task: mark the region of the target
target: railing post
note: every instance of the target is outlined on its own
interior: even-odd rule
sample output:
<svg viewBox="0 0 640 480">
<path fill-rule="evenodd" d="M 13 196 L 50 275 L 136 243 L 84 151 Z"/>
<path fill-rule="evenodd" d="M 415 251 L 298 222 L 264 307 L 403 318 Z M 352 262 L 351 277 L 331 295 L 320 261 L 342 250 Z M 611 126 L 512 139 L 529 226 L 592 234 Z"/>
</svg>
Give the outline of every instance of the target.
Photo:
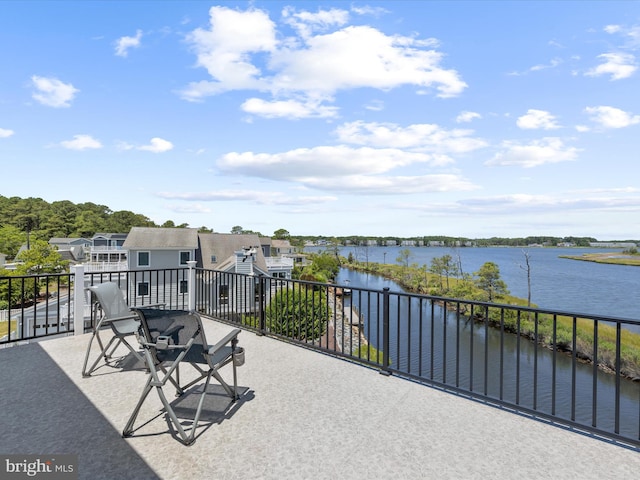
<svg viewBox="0 0 640 480">
<path fill-rule="evenodd" d="M 188 282 L 187 286 L 188 296 L 188 309 L 191 313 L 195 312 L 196 308 L 196 269 L 195 271 L 196 261 L 194 260 L 188 260 L 187 265 L 189 270 L 188 273 Z"/>
<path fill-rule="evenodd" d="M 266 296 L 265 283 L 266 279 L 263 275 L 258 277 L 259 287 L 259 303 L 258 307 L 259 323 L 259 330 L 258 335 L 262 336 L 266 334 L 265 309 L 266 300 Z"/>
<path fill-rule="evenodd" d="M 73 299 L 74 304 L 73 315 L 74 321 L 73 325 L 74 331 L 74 336 L 84 334 L 84 325 L 85 297 L 84 292 L 85 288 L 84 283 L 84 265 L 79 264 L 74 266 Z"/>
<path fill-rule="evenodd" d="M 390 338 L 389 313 L 390 309 L 389 300 L 389 287 L 383 287 L 383 337 L 382 341 L 383 353 L 383 365 L 380 371 L 380 373 L 386 376 L 392 375 L 389 367 L 389 358 Z"/>
</svg>

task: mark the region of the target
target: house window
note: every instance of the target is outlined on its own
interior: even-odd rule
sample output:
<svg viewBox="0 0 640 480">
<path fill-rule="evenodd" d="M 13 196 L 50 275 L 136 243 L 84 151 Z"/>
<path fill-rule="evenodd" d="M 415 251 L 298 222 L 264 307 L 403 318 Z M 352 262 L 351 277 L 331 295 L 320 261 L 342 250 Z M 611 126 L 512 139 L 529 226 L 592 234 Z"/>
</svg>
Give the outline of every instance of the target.
<svg viewBox="0 0 640 480">
<path fill-rule="evenodd" d="M 211 255 L 211 263 L 215 263 L 217 262 L 217 258 L 216 255 Z"/>
<path fill-rule="evenodd" d="M 137 252 L 137 257 L 138 261 L 137 264 L 139 267 L 144 266 L 150 266 L 150 252 L 146 251 L 139 251 L 141 252 Z"/>
<path fill-rule="evenodd" d="M 145 296 L 149 295 L 149 283 L 147 282 L 138 282 L 137 285 L 137 296 Z"/>
<path fill-rule="evenodd" d="M 188 281 L 186 280 L 180 280 L 179 285 L 179 292 L 180 294 L 184 294 L 188 293 Z"/>
<path fill-rule="evenodd" d="M 179 253 L 179 264 L 182 265 L 187 265 L 187 262 L 191 259 L 190 256 L 191 251 L 182 251 L 180 252 Z"/>
<path fill-rule="evenodd" d="M 219 304 L 222 305 L 227 305 L 229 302 L 229 285 L 219 285 L 218 288 L 218 294 Z"/>
</svg>

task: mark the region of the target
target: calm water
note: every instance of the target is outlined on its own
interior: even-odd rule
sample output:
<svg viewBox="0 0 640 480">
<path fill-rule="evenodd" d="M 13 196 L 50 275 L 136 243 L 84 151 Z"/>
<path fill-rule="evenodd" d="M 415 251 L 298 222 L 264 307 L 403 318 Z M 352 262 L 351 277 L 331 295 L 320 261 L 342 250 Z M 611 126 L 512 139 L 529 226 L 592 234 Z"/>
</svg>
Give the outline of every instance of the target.
<svg viewBox="0 0 640 480">
<path fill-rule="evenodd" d="M 609 265 L 559 258 L 560 255 L 581 255 L 585 253 L 622 251 L 612 249 L 563 248 L 529 248 L 531 274 L 531 300 L 537 307 L 608 316 L 622 317 L 640 320 L 640 311 L 636 300 L 640 297 L 640 266 Z M 502 279 L 506 282 L 511 294 L 518 297 L 527 298 L 527 276 L 525 268 L 525 257 L 521 248 L 461 248 L 417 247 L 409 248 L 411 252 L 410 263 L 430 265 L 433 258 L 451 255 L 456 262 L 459 255 L 464 272 L 473 274 L 488 260 L 499 266 Z M 351 253 L 360 261 L 395 263 L 400 251 L 406 247 L 343 247 L 340 254 L 346 257 Z M 314 252 L 320 249 L 315 247 L 305 249 Z"/>
</svg>

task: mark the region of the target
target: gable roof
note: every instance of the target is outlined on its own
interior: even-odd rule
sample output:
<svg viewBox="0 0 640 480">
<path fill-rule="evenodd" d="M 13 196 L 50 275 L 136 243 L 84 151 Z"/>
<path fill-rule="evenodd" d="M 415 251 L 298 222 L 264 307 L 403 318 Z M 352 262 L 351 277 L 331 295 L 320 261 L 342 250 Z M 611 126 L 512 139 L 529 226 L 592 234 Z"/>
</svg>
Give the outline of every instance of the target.
<svg viewBox="0 0 640 480">
<path fill-rule="evenodd" d="M 62 237 L 53 237 L 47 242 L 51 245 L 59 245 L 63 246 L 70 245 L 91 245 L 91 240 L 85 238 L 79 237 L 70 238 Z"/>
<path fill-rule="evenodd" d="M 198 251 L 196 260 L 199 267 L 220 270 L 224 270 L 235 264 L 235 252 L 244 248 L 255 247 L 256 249 L 255 267 L 265 273 L 267 272 L 267 268 L 266 261 L 262 252 L 260 240 L 257 235 L 247 234 L 198 233 L 200 247 Z M 214 256 L 216 262 L 210 262 Z"/>
<path fill-rule="evenodd" d="M 99 237 L 103 238 L 112 239 L 126 239 L 128 234 L 126 233 L 97 233 L 91 238 L 94 239 Z"/>
<path fill-rule="evenodd" d="M 127 249 L 153 249 L 162 250 L 183 249 L 194 250 L 198 248 L 198 234 L 197 229 L 191 228 L 167 228 L 145 227 L 132 227 L 123 245 Z"/>
</svg>

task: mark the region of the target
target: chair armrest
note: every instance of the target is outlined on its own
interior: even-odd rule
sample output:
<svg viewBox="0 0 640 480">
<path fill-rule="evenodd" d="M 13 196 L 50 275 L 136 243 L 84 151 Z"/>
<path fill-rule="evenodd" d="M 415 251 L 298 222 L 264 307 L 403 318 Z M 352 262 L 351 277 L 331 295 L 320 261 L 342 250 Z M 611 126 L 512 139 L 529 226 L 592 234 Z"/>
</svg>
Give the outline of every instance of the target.
<svg viewBox="0 0 640 480">
<path fill-rule="evenodd" d="M 218 342 L 209 348 L 208 355 L 213 355 L 224 346 L 233 340 L 237 338 L 237 337 L 241 331 L 240 329 L 235 329 L 230 332 Z"/>
<path fill-rule="evenodd" d="M 136 305 L 130 308 L 135 309 L 153 308 L 160 307 L 165 307 L 166 305 L 166 303 L 152 303 L 154 304 L 150 304 Z"/>
<path fill-rule="evenodd" d="M 104 324 L 106 324 L 123 320 L 127 320 L 132 319 L 138 320 L 138 316 L 134 313 L 115 317 L 104 318 L 102 319 Z"/>
</svg>

